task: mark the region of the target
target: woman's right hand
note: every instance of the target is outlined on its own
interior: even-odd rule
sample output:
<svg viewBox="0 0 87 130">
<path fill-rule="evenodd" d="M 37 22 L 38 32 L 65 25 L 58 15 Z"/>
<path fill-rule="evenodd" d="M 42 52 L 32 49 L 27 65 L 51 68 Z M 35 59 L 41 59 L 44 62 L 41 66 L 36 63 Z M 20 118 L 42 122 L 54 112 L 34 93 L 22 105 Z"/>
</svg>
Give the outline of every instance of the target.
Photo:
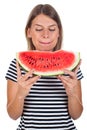
<svg viewBox="0 0 87 130">
<path fill-rule="evenodd" d="M 20 67 L 18 62 L 16 63 L 17 67 L 17 78 L 18 90 L 17 94 L 19 95 L 19 98 L 25 98 L 28 94 L 32 86 L 40 77 L 41 76 L 33 76 L 33 72 L 35 71 L 31 70 L 24 75 L 21 74 L 21 72 Z"/>
</svg>

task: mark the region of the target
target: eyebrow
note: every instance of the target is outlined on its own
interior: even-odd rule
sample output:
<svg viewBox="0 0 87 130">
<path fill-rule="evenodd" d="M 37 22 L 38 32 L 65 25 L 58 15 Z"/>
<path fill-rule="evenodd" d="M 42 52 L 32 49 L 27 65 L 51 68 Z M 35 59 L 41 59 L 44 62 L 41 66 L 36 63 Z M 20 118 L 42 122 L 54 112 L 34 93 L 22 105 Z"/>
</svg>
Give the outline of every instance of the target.
<svg viewBox="0 0 87 130">
<path fill-rule="evenodd" d="M 48 27 L 57 26 L 56 24 L 51 24 L 53 25 L 49 25 Z M 42 26 L 43 28 L 43 25 L 37 24 L 34 25 L 37 26 Z"/>
</svg>

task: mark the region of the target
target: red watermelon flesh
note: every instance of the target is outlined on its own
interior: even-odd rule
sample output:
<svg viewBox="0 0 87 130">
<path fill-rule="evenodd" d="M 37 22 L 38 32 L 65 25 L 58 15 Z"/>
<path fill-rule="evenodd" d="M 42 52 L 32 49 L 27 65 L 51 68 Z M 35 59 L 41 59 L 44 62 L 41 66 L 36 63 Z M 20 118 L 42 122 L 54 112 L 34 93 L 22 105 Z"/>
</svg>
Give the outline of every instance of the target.
<svg viewBox="0 0 87 130">
<path fill-rule="evenodd" d="M 16 54 L 16 58 L 20 65 L 27 71 L 32 70 L 30 69 L 34 69 L 34 74 L 39 75 L 45 76 L 54 75 L 62 74 L 64 73 L 63 70 L 66 69 L 72 70 L 78 65 L 80 58 L 80 53 L 78 52 L 74 52 L 62 50 L 55 51 L 55 52 L 42 51 L 38 51 L 34 50 L 36 51 L 27 51 L 19 52 Z"/>
</svg>

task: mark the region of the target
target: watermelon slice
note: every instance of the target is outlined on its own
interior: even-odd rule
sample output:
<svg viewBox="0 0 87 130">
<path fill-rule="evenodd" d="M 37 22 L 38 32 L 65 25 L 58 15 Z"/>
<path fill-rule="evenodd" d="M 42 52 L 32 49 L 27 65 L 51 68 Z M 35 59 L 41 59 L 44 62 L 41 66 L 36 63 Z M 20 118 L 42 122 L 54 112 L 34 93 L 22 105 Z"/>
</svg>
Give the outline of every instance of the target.
<svg viewBox="0 0 87 130">
<path fill-rule="evenodd" d="M 58 51 L 53 52 L 35 51 L 24 51 L 16 53 L 16 58 L 20 65 L 27 71 L 30 71 L 28 70 L 34 69 L 34 74 L 38 75 L 47 76 L 62 74 L 65 72 L 62 70 L 67 69 L 72 70 L 78 65 L 80 58 L 80 53 L 78 52 L 74 52 L 62 50 L 58 50 Z"/>
</svg>

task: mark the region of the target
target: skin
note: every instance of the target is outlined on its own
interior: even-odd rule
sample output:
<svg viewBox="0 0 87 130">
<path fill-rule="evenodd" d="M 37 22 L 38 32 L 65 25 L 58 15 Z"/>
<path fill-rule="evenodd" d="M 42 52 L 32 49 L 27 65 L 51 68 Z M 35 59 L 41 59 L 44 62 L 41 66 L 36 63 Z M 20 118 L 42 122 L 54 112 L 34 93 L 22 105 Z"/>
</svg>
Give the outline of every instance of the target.
<svg viewBox="0 0 87 130">
<path fill-rule="evenodd" d="M 56 44 L 59 36 L 59 29 L 56 22 L 48 17 L 49 16 L 46 16 L 42 14 L 39 15 L 34 19 L 32 24 L 31 27 L 32 28 L 29 28 L 27 32 L 27 36 L 30 38 L 32 38 L 33 43 L 36 49 L 36 50 L 45 51 L 52 51 Z"/>
<path fill-rule="evenodd" d="M 62 82 L 65 88 L 66 92 L 68 96 L 68 107 L 69 113 L 74 120 L 80 117 L 81 114 L 83 110 L 82 99 L 82 97 L 81 84 L 80 79 L 79 81 L 76 77 L 76 74 L 80 66 L 81 62 L 81 60 L 78 65 L 73 72 L 68 70 L 64 70 L 64 72 L 70 75 L 70 77 L 63 76 L 63 75 L 57 77 L 62 81 Z"/>
<path fill-rule="evenodd" d="M 29 72 L 24 75 L 21 75 L 21 73 L 20 68 L 18 62 L 17 65 L 17 82 L 15 82 L 11 80 L 7 80 L 7 110 L 10 117 L 15 120 L 19 118 L 21 115 L 23 111 L 23 106 L 25 97 L 26 97 L 30 90 L 32 86 L 40 77 L 41 76 L 34 76 L 33 78 L 33 74 L 34 70 L 29 71 Z M 56 44 L 59 36 L 59 29 L 56 22 L 48 17 L 42 14 L 40 14 L 34 19 L 32 23 L 31 28 L 28 28 L 27 32 L 27 36 L 30 38 L 32 38 L 33 43 L 36 48 L 36 50 L 43 51 L 52 51 Z M 64 72 L 70 75 L 70 77 L 66 77 L 62 75 L 57 76 L 57 78 L 58 78 L 62 81 L 65 88 L 66 92 L 68 96 L 68 109 L 69 113 L 73 119 L 75 119 L 79 118 L 81 114 L 83 109 L 82 102 L 81 84 L 80 80 L 77 80 L 76 75 L 77 72 L 79 67 L 80 67 L 80 62 L 79 64 L 73 72 L 68 70 L 64 70 Z M 29 77 L 31 78 L 28 78 Z"/>
</svg>

